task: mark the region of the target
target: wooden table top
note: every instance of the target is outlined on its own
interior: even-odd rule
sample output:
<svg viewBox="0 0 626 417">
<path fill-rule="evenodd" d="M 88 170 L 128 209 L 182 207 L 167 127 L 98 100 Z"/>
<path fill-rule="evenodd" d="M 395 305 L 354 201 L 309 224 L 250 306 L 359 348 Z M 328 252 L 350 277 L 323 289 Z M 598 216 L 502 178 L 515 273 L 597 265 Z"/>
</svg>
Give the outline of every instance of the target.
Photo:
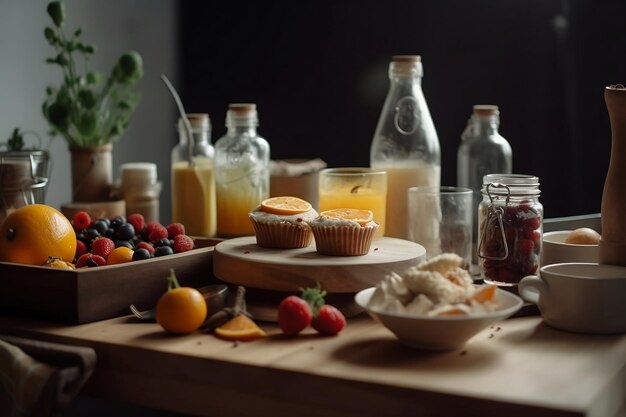
<svg viewBox="0 0 626 417">
<path fill-rule="evenodd" d="M 524 317 L 507 320 L 478 333 L 462 350 L 439 353 L 412 350 L 401 345 L 389 331 L 365 315 L 349 318 L 347 328 L 337 337 L 323 337 L 308 329 L 296 338 L 285 338 L 275 324 L 260 323 L 269 336 L 257 341 L 235 343 L 200 333 L 175 337 L 164 333 L 156 323 L 133 323 L 126 317 L 74 326 L 0 316 L 0 332 L 64 343 L 94 347 L 98 356 L 97 369 L 84 390 L 91 395 L 184 413 L 207 416 L 281 416 L 296 412 L 300 416 L 449 416 L 470 415 L 493 416 L 626 416 L 626 335 L 594 336 L 562 332 L 544 325 L 539 317 Z"/>
</svg>

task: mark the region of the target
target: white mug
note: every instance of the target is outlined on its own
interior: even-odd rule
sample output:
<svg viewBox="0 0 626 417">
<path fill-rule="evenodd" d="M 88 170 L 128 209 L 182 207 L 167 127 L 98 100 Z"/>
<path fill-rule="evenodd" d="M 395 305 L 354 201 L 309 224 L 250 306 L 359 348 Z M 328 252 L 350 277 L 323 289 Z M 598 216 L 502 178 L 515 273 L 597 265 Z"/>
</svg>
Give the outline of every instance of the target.
<svg viewBox="0 0 626 417">
<path fill-rule="evenodd" d="M 518 289 L 520 295 L 527 301 L 537 304 L 545 323 L 556 328 L 573 332 L 605 334 L 626 332 L 626 267 L 588 263 L 562 263 L 543 266 L 538 276 L 527 276 L 520 281 Z"/>
</svg>

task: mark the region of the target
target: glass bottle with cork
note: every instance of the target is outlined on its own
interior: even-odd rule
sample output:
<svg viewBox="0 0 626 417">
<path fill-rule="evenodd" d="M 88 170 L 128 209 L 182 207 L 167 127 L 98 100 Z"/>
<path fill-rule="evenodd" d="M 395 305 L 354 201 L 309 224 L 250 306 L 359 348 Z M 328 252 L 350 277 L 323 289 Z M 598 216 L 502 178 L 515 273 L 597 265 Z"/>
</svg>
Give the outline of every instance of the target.
<svg viewBox="0 0 626 417">
<path fill-rule="evenodd" d="M 482 199 L 481 190 L 483 186 L 483 178 L 489 174 L 512 174 L 512 150 L 507 140 L 499 134 L 500 116 L 498 105 L 474 105 L 472 114 L 465 129 L 462 134 L 457 154 L 457 186 L 473 189 L 473 217 L 474 221 L 473 242 L 473 261 L 477 262 L 478 221 L 478 206 Z"/>
<path fill-rule="evenodd" d="M 422 88 L 423 69 L 420 55 L 393 55 L 389 68 L 390 87 L 374 135 L 370 151 L 370 163 L 371 167 L 386 171 L 388 180 L 387 197 L 387 213 L 394 213 L 387 216 L 385 234 L 391 237 L 408 239 L 408 209 L 407 198 L 408 188 L 416 186 L 431 186 L 438 187 L 440 183 L 440 145 L 436 130 L 428 108 Z"/>
<path fill-rule="evenodd" d="M 216 235 L 216 199 L 214 169 L 214 161 L 215 151 L 210 142 L 211 130 L 209 115 L 205 113 L 193 113 L 187 115 L 193 137 L 189 138 L 183 119 L 179 119 L 178 128 L 180 141 L 178 145 L 173 148 L 171 157 L 172 165 L 172 222 L 184 223 L 187 235 L 211 237 Z"/>
<path fill-rule="evenodd" d="M 216 177 L 217 221 L 217 232 L 218 236 L 227 238 L 254 234 L 254 230 L 247 214 L 265 199 L 269 197 L 270 172 L 269 168 L 270 156 L 270 147 L 268 142 L 257 133 L 258 119 L 256 104 L 248 103 L 235 103 L 229 105 L 226 118 L 227 133 L 216 141 L 215 169 Z"/>
</svg>

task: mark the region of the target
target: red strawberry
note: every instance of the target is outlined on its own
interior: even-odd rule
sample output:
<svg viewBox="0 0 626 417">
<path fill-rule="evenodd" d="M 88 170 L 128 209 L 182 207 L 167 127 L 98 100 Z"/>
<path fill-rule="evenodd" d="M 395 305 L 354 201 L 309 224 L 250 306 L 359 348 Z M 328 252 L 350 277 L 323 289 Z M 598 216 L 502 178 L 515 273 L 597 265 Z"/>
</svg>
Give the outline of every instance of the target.
<svg viewBox="0 0 626 417">
<path fill-rule="evenodd" d="M 74 215 L 73 220 L 73 225 L 75 230 L 77 231 L 81 231 L 87 229 L 91 224 L 91 219 L 90 215 L 86 212 L 84 211 L 80 211 Z"/>
<path fill-rule="evenodd" d="M 312 319 L 312 314 L 308 303 L 303 299 L 297 296 L 293 295 L 283 299 L 278 308 L 278 324 L 284 334 L 293 336 L 297 334 L 309 325 Z"/>
<path fill-rule="evenodd" d="M 337 335 L 346 325 L 346 320 L 343 314 L 338 309 L 331 305 L 325 304 L 319 310 L 317 316 L 313 318 L 311 324 L 313 328 L 322 334 L 329 335 Z"/>
<path fill-rule="evenodd" d="M 85 253 L 88 251 L 84 242 L 80 240 L 77 240 L 76 243 L 76 247 L 75 258 L 76 260 Z"/>
<path fill-rule="evenodd" d="M 157 241 L 164 238 L 168 238 L 168 231 L 164 226 L 157 222 L 152 222 L 147 225 L 145 230 L 147 239 L 148 241 L 153 242 Z"/>
<path fill-rule="evenodd" d="M 136 249 L 140 249 L 141 248 L 145 249 L 152 255 L 154 254 L 155 250 L 154 246 L 153 245 L 149 243 L 144 241 L 137 242 Z"/>
<path fill-rule="evenodd" d="M 173 239 L 178 235 L 183 234 L 184 236 L 185 232 L 185 228 L 183 224 L 181 223 L 173 223 L 169 225 L 166 228 L 168 232 L 168 237 L 169 239 Z"/>
<path fill-rule="evenodd" d="M 103 257 L 98 255 L 94 255 L 90 253 L 85 253 L 77 260 L 76 264 L 76 268 L 87 267 L 94 267 L 99 266 L 106 265 L 106 261 Z"/>
<path fill-rule="evenodd" d="M 176 253 L 184 252 L 193 249 L 194 245 L 193 239 L 188 236 L 184 234 L 179 234 L 175 236 L 172 246 L 173 251 Z"/>
<path fill-rule="evenodd" d="M 104 237 L 98 237 L 92 242 L 91 249 L 91 254 L 96 255 L 102 256 L 105 260 L 111 251 L 115 248 L 115 243 L 111 239 Z"/>
<path fill-rule="evenodd" d="M 142 215 L 138 213 L 134 213 L 134 214 L 129 215 L 126 220 L 126 222 L 131 224 L 134 228 L 135 232 L 136 235 L 140 235 L 145 226 L 145 221 L 143 215 Z"/>
</svg>

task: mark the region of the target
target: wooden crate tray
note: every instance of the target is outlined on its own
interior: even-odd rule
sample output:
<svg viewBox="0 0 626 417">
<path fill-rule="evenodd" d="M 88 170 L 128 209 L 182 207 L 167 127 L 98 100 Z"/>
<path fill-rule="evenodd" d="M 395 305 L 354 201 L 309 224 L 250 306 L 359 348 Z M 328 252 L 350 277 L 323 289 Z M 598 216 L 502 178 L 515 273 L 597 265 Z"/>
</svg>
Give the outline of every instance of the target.
<svg viewBox="0 0 626 417">
<path fill-rule="evenodd" d="M 0 262 L 0 280 L 2 287 L 0 291 L 0 311 L 6 314 L 28 316 L 49 320 L 77 324 L 101 320 L 129 314 L 129 305 L 134 304 L 140 309 L 153 308 L 158 299 L 167 289 L 167 278 L 170 268 L 174 269 L 181 285 L 196 287 L 201 287 L 215 282 L 212 272 L 212 256 L 214 247 L 207 241 L 200 242 L 196 240 L 197 249 L 182 253 L 137 262 L 75 270 L 64 270 L 53 268 Z"/>
</svg>

